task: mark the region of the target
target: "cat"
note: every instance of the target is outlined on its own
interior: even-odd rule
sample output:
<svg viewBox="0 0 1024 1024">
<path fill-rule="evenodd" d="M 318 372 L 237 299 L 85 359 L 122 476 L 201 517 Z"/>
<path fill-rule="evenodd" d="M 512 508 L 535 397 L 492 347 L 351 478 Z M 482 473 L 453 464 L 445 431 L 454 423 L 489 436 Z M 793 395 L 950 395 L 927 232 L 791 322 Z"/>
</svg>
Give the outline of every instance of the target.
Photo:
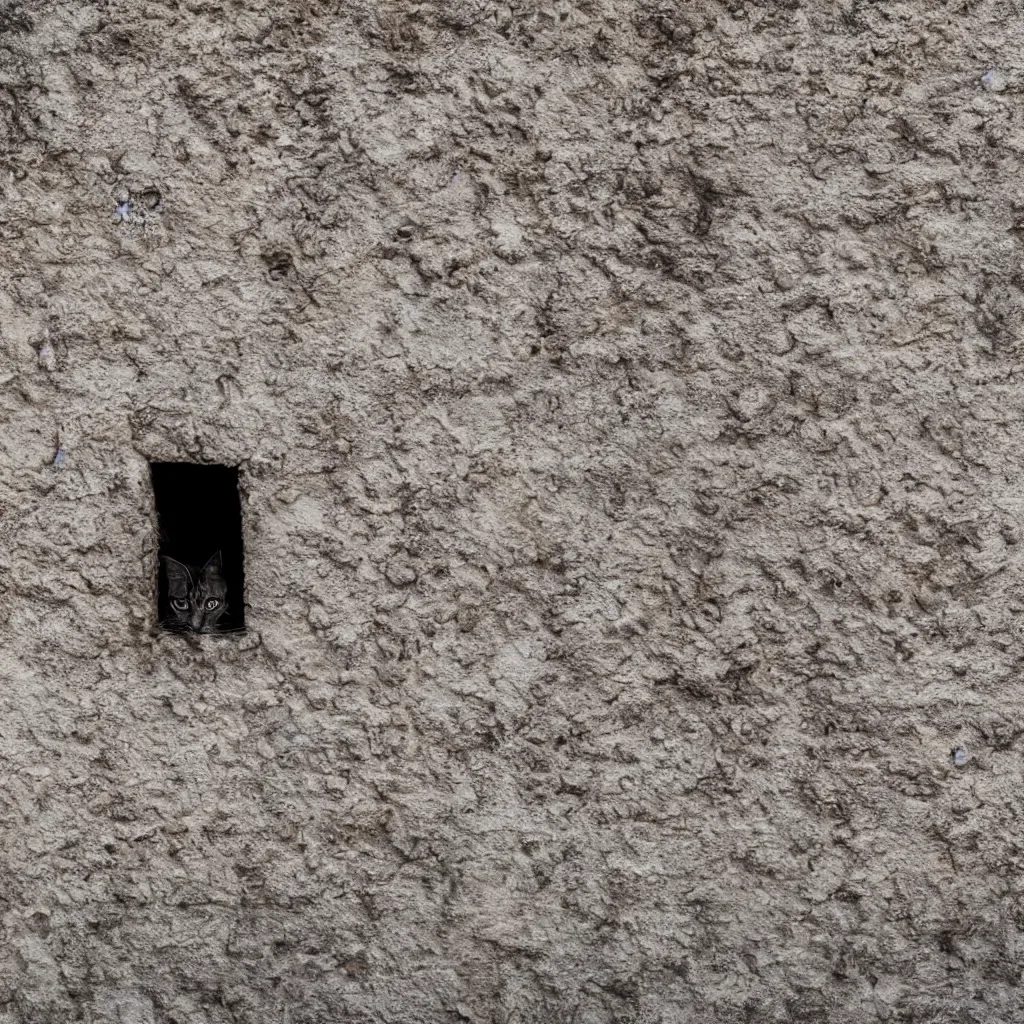
<svg viewBox="0 0 1024 1024">
<path fill-rule="evenodd" d="M 217 623 L 227 608 L 227 583 L 224 577 L 221 552 L 217 551 L 200 570 L 189 566 L 167 556 L 163 556 L 168 585 L 168 602 L 172 618 L 164 625 L 199 633 L 218 632 Z"/>
</svg>

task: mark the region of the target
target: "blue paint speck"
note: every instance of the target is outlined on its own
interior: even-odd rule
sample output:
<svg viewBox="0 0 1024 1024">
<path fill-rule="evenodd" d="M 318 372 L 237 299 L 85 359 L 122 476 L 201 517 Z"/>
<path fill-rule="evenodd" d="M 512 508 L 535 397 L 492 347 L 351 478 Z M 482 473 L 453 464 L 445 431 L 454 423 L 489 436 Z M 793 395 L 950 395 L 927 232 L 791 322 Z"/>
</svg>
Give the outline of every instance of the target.
<svg viewBox="0 0 1024 1024">
<path fill-rule="evenodd" d="M 999 93 L 1005 91 L 1007 87 L 1007 82 L 1006 77 L 999 69 L 989 69 L 981 77 L 981 83 L 986 90 Z"/>
</svg>

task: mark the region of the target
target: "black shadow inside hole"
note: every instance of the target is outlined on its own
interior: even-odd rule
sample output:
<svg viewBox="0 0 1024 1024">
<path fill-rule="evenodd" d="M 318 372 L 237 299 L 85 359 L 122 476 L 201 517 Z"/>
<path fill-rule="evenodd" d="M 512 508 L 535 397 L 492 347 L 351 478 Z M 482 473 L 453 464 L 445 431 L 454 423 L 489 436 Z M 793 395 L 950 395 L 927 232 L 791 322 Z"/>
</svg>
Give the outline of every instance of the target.
<svg viewBox="0 0 1024 1024">
<path fill-rule="evenodd" d="M 244 627 L 244 558 L 237 467 L 160 462 L 150 464 L 159 532 L 159 558 L 157 603 L 159 624 L 172 631 L 181 631 L 170 608 L 165 556 L 191 567 L 197 574 L 217 552 L 221 553 L 224 577 L 227 587 L 226 610 L 217 623 L 214 632 L 242 631 Z"/>
</svg>

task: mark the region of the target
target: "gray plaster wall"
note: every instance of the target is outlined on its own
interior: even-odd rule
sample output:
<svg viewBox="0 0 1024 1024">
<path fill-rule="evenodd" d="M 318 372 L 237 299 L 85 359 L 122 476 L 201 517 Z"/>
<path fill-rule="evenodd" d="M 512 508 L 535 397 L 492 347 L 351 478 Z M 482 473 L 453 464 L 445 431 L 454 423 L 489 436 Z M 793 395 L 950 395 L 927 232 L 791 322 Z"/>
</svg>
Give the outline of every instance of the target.
<svg viewBox="0 0 1024 1024">
<path fill-rule="evenodd" d="M 0 1024 L 160 1024 L 974 1022 L 1022 1021 L 1022 386 L 1022 23 L 1012 2 L 486 2 L 482 0 L 86 3 L 2 0 L 0 29 Z M 155 529 L 148 461 L 188 460 L 241 466 L 249 632 L 187 639 L 155 629 Z"/>
</svg>

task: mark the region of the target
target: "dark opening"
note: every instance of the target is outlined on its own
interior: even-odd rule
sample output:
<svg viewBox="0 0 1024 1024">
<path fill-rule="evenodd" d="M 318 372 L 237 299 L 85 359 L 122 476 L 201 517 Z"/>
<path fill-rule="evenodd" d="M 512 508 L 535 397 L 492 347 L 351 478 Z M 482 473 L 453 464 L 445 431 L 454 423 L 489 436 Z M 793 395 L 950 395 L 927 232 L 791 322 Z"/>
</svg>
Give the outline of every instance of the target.
<svg viewBox="0 0 1024 1024">
<path fill-rule="evenodd" d="M 159 530 L 158 621 L 162 627 L 177 632 L 232 632 L 244 629 L 244 568 L 241 513 L 237 467 L 183 463 L 150 463 Z"/>
</svg>

